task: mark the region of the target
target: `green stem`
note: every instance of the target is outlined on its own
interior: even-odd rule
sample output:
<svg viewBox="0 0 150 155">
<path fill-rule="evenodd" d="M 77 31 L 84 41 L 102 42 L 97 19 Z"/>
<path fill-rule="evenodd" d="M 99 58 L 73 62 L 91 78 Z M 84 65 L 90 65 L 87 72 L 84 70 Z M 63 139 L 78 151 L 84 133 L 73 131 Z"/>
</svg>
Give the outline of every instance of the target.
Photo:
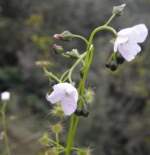
<svg viewBox="0 0 150 155">
<path fill-rule="evenodd" d="M 86 80 L 88 75 L 89 69 L 91 65 L 93 58 L 94 49 L 93 45 L 93 41 L 94 37 L 97 32 L 105 30 L 109 31 L 115 35 L 117 35 L 117 32 L 112 27 L 108 26 L 107 26 L 115 16 L 116 15 L 112 15 L 106 24 L 97 28 L 93 30 L 90 36 L 87 47 L 87 53 L 85 59 L 85 63 L 83 69 L 83 76 L 81 80 L 80 81 L 78 91 L 80 96 L 82 96 L 84 95 L 85 85 Z M 71 118 L 69 131 L 67 140 L 67 144 L 65 152 L 65 155 L 71 155 L 72 148 L 74 140 L 75 135 L 79 121 L 79 117 L 75 115 L 72 115 Z M 83 101 L 81 100 L 79 100 L 79 106 L 83 107 Z"/>
<path fill-rule="evenodd" d="M 80 57 L 74 64 L 70 69 L 68 76 L 70 82 L 72 83 L 72 77 L 71 79 L 72 73 L 73 71 L 76 67 L 83 59 L 86 55 L 88 53 L 84 52 Z"/>
<path fill-rule="evenodd" d="M 56 133 L 56 137 L 57 147 L 57 155 L 59 155 L 59 137 L 58 133 Z"/>
<path fill-rule="evenodd" d="M 66 81 L 68 77 L 68 74 L 69 70 L 68 70 L 66 71 L 62 74 L 62 75 L 60 79 L 62 82 Z"/>
<path fill-rule="evenodd" d="M 66 153 L 66 155 L 70 155 L 72 148 L 74 140 L 75 135 L 79 121 L 79 117 L 75 115 L 72 115 L 71 117 L 71 121 L 69 131 L 67 142 Z"/>
<path fill-rule="evenodd" d="M 90 38 L 89 39 L 88 49 L 89 49 L 93 41 L 93 39 L 96 33 L 97 33 L 104 30 L 108 31 L 112 33 L 116 36 L 117 34 L 116 30 L 113 28 L 109 26 L 105 25 L 98 27 L 96 29 L 95 28 L 91 34 Z"/>
<path fill-rule="evenodd" d="M 105 24 L 105 25 L 109 25 L 111 21 L 115 18 L 116 14 L 112 14 L 112 15 Z"/>
<path fill-rule="evenodd" d="M 78 35 L 74 34 L 72 35 L 76 38 L 78 38 L 82 40 L 87 44 L 85 45 L 88 45 L 88 41 L 85 37 Z"/>
<path fill-rule="evenodd" d="M 66 155 L 70 155 L 72 148 L 74 140 L 75 135 L 79 121 L 79 117 L 75 115 L 72 115 L 71 118 L 70 126 L 67 140 L 66 153 Z M 85 67 L 83 75 L 83 80 L 82 78 L 79 85 L 79 89 L 78 89 L 80 96 L 82 96 L 84 92 L 84 87 L 86 79 L 88 72 L 88 70 L 90 66 L 92 58 L 88 56 L 92 53 L 91 52 L 90 50 L 86 53 L 85 57 L 86 55 L 85 59 L 85 66 L 83 67 Z M 86 61 L 87 59 L 89 60 L 90 58 L 90 62 L 88 61 Z M 79 103 L 82 101 L 81 99 Z"/>
<path fill-rule="evenodd" d="M 1 113 L 2 115 L 2 122 L 4 133 L 4 140 L 6 148 L 6 151 L 7 155 L 11 155 L 10 149 L 9 146 L 9 142 L 7 132 L 7 125 L 6 114 L 6 110 L 7 102 L 4 102 L 3 105 Z"/>
<path fill-rule="evenodd" d="M 60 81 L 54 74 L 50 72 L 49 72 L 44 66 L 43 69 L 46 75 L 50 78 L 51 78 L 56 81 L 56 82 L 61 83 L 61 79 Z"/>
</svg>

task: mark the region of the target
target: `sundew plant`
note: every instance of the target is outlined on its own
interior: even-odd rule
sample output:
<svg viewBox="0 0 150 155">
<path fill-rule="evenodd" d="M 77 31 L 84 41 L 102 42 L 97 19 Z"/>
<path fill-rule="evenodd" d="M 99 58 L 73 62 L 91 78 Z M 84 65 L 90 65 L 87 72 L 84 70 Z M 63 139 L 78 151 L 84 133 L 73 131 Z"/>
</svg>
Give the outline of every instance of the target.
<svg viewBox="0 0 150 155">
<path fill-rule="evenodd" d="M 122 4 L 113 8 L 112 15 L 104 24 L 95 28 L 91 33 L 88 38 L 72 33 L 69 31 L 65 31 L 59 34 L 54 34 L 53 39 L 61 41 L 67 41 L 69 42 L 74 39 L 78 39 L 85 43 L 86 47 L 83 53 L 76 49 L 72 49 L 69 51 L 65 51 L 64 47 L 54 43 L 53 47 L 54 51 L 64 57 L 66 57 L 69 59 L 73 59 L 71 67 L 59 76 L 56 74 L 49 71 L 45 64 L 42 64 L 43 70 L 46 75 L 50 81 L 53 84 L 46 96 L 47 101 L 54 105 L 51 114 L 61 119 L 55 124 L 51 126 L 51 130 L 54 135 L 52 136 L 46 133 L 41 137 L 40 142 L 46 147 L 45 151 L 45 155 L 63 155 L 71 155 L 75 154 L 80 155 L 88 155 L 92 154 L 92 150 L 89 148 L 79 147 L 74 145 L 76 134 L 77 129 L 80 124 L 80 117 L 90 117 L 88 106 L 89 103 L 92 102 L 93 94 L 93 90 L 87 88 L 86 83 L 88 76 L 95 52 L 95 48 L 93 42 L 94 38 L 99 32 L 104 31 L 112 34 L 113 38 L 112 37 L 114 47 L 108 62 L 105 67 L 112 71 L 116 71 L 118 67 L 124 63 L 125 61 L 129 62 L 135 59 L 141 51 L 140 43 L 143 43 L 146 39 L 148 34 L 148 30 L 145 24 L 141 23 L 118 31 L 113 27 L 111 25 L 112 20 L 116 17 L 121 15 L 126 5 Z M 64 128 L 66 129 L 67 137 L 62 139 L 61 135 L 63 129 L 62 122 L 66 116 L 70 122 L 69 128 Z M 74 70 L 78 69 L 79 77 L 79 81 L 74 81 Z"/>
</svg>

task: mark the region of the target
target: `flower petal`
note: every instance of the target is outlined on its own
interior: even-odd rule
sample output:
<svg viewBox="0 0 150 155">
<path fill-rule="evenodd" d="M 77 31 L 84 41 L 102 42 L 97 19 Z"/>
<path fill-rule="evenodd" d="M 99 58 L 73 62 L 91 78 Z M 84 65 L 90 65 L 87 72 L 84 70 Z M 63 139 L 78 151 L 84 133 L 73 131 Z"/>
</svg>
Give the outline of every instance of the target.
<svg viewBox="0 0 150 155">
<path fill-rule="evenodd" d="M 118 47 L 119 53 L 123 56 L 126 61 L 130 61 L 134 59 L 137 54 L 141 51 L 141 47 L 137 44 L 133 42 L 128 42 L 125 44 L 120 44 Z"/>
<path fill-rule="evenodd" d="M 132 40 L 138 43 L 140 43 L 144 42 L 148 34 L 148 30 L 145 24 L 140 24 L 132 27 L 133 31 L 131 34 L 131 36 L 130 36 Z"/>
<path fill-rule="evenodd" d="M 114 48 L 114 52 L 117 52 L 118 48 L 119 45 L 124 43 L 128 41 L 128 37 L 124 37 L 126 36 L 122 37 L 124 36 L 118 36 L 116 40 L 115 39 Z"/>
<path fill-rule="evenodd" d="M 77 106 L 78 96 L 78 92 L 76 88 L 72 85 L 69 83 L 60 83 L 53 86 L 54 91 L 49 95 L 47 95 L 47 100 L 51 102 L 53 104 L 57 102 L 59 102 L 61 105 L 65 114 L 66 115 L 70 115 L 76 110 Z"/>
<path fill-rule="evenodd" d="M 47 93 L 46 98 L 47 100 L 53 104 L 59 102 L 60 101 L 63 94 L 59 91 L 59 92 L 54 90 L 49 96 Z"/>
<path fill-rule="evenodd" d="M 53 86 L 53 89 L 57 91 L 61 91 L 60 90 L 62 91 L 67 90 L 71 89 L 69 90 L 75 89 L 70 83 L 64 82 L 66 83 L 60 83 Z"/>
<path fill-rule="evenodd" d="M 132 30 L 132 26 L 131 28 L 126 28 L 121 30 L 117 33 L 119 37 L 120 36 L 124 36 L 128 37 L 132 32 L 133 28 Z"/>
<path fill-rule="evenodd" d="M 67 97 L 63 97 L 65 98 L 61 100 L 61 105 L 65 114 L 66 115 L 70 115 L 75 112 L 75 111 L 77 107 L 77 102 L 74 98 L 73 96 L 69 96 Z"/>
</svg>

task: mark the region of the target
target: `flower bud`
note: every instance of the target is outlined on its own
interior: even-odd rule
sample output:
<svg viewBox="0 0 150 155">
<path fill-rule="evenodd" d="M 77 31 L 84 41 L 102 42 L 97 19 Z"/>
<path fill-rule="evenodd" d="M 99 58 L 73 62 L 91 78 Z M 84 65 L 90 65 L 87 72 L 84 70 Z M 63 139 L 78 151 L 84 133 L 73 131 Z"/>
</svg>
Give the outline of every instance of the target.
<svg viewBox="0 0 150 155">
<path fill-rule="evenodd" d="M 91 149 L 87 148 L 83 148 L 85 149 L 81 149 L 81 150 L 77 152 L 77 155 L 91 155 L 91 151 L 92 153 Z"/>
<path fill-rule="evenodd" d="M 64 51 L 63 47 L 59 45 L 55 44 L 53 46 L 54 52 L 57 54 L 65 52 Z"/>
<path fill-rule="evenodd" d="M 113 9 L 112 13 L 117 15 L 121 15 L 122 14 L 124 9 L 126 6 L 126 4 L 120 4 L 122 5 L 114 6 Z"/>
<path fill-rule="evenodd" d="M 59 40 L 68 41 L 72 40 L 72 39 L 74 36 L 71 32 L 67 31 L 65 31 L 60 34 L 55 34 L 53 37 L 54 39 Z"/>
<path fill-rule="evenodd" d="M 49 61 L 42 60 L 40 61 L 36 61 L 35 64 L 40 67 L 47 67 L 51 65 Z"/>
<path fill-rule="evenodd" d="M 58 148 L 54 147 L 52 148 L 51 148 L 45 151 L 47 152 L 43 153 L 46 155 L 58 155 L 57 149 Z"/>
<path fill-rule="evenodd" d="M 55 34 L 54 33 L 53 38 L 57 40 L 61 40 L 62 39 L 62 35 L 60 34 Z"/>
<path fill-rule="evenodd" d="M 85 90 L 85 99 L 87 103 L 92 103 L 94 99 L 94 93 L 92 89 L 89 88 Z"/>
<path fill-rule="evenodd" d="M 72 51 L 69 51 L 64 54 L 67 55 L 73 58 L 79 58 L 80 56 L 80 55 L 77 49 L 72 49 Z"/>
</svg>

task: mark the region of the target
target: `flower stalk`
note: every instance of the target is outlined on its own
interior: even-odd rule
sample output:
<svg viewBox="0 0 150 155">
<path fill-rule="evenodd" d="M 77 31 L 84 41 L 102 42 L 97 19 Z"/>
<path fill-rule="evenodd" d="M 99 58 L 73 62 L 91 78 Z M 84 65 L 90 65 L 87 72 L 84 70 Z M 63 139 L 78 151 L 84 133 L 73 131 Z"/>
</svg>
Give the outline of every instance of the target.
<svg viewBox="0 0 150 155">
<path fill-rule="evenodd" d="M 12 155 L 11 154 L 9 143 L 8 135 L 7 131 L 8 133 L 7 128 L 7 124 L 6 113 L 7 101 L 4 101 L 3 104 L 1 111 L 2 119 L 2 123 L 4 135 L 4 141 L 6 150 L 6 154 L 8 155 Z"/>
<path fill-rule="evenodd" d="M 91 64 L 93 59 L 94 51 L 93 41 L 95 34 L 101 31 L 105 31 L 104 30 L 108 31 L 112 33 L 116 36 L 117 33 L 116 30 L 109 26 L 107 25 L 113 20 L 115 16 L 115 14 L 113 14 L 108 21 L 107 23 L 102 26 L 95 28 L 92 32 L 89 38 L 86 51 L 86 55 L 84 60 L 83 75 L 83 76 L 80 81 L 78 89 L 79 95 L 79 96 L 83 96 L 84 94 L 85 88 L 85 84 L 88 74 Z M 74 141 L 74 139 L 76 132 L 79 121 L 79 117 L 74 114 L 71 117 L 70 122 L 70 126 L 67 141 L 66 150 L 65 155 L 70 155 L 71 153 Z M 83 100 L 79 100 L 78 105 L 81 109 L 83 105 Z"/>
</svg>

